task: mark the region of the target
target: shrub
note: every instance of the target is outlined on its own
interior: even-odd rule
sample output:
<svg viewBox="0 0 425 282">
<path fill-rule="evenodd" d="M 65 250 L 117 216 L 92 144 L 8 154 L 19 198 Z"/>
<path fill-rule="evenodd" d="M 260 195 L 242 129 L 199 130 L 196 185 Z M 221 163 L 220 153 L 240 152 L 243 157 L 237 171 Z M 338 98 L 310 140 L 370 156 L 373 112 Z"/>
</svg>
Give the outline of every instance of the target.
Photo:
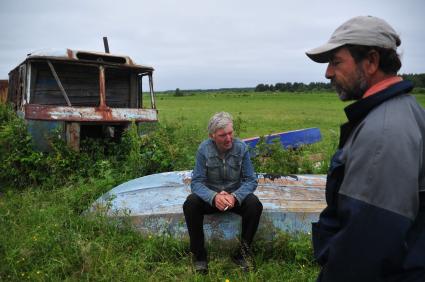
<svg viewBox="0 0 425 282">
<path fill-rule="evenodd" d="M 290 148 L 284 149 L 278 140 L 274 141 L 270 144 L 266 143 L 264 138 L 262 137 L 254 150 L 252 150 L 252 161 L 257 172 L 266 172 L 270 174 L 283 175 L 302 173 L 311 173 L 310 163 L 303 158 L 304 154 L 303 148 L 293 149 Z"/>
<path fill-rule="evenodd" d="M 177 97 L 183 97 L 184 95 L 182 91 L 178 88 L 175 90 L 174 96 Z"/>
<path fill-rule="evenodd" d="M 21 189 L 29 186 L 36 185 L 43 181 L 46 177 L 46 165 L 43 161 L 43 154 L 32 149 L 30 136 L 28 135 L 26 126 L 23 120 L 17 117 L 13 112 L 11 108 L 1 105 L 0 110 L 1 121 L 0 124 L 0 180 L 1 186 L 12 186 Z"/>
</svg>

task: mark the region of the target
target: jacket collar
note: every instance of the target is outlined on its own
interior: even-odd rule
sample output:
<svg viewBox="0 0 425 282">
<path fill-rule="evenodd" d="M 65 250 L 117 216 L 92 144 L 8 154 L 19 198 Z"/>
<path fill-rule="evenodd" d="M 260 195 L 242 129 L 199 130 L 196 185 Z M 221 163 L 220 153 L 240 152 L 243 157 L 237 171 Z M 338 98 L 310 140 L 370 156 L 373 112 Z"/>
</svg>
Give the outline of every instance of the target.
<svg viewBox="0 0 425 282">
<path fill-rule="evenodd" d="M 409 81 L 401 81 L 375 94 L 360 100 L 347 106 L 344 110 L 348 119 L 350 123 L 356 123 L 360 121 L 375 107 L 387 100 L 402 94 L 409 92 L 413 89 L 413 84 Z"/>
<path fill-rule="evenodd" d="M 386 101 L 402 94 L 410 92 L 413 88 L 413 84 L 409 81 L 401 81 L 401 82 L 394 84 L 387 88 L 371 96 L 362 99 L 351 104 L 347 106 L 344 110 L 348 119 L 348 122 L 341 125 L 340 132 L 339 148 L 342 148 L 345 143 L 350 135 L 352 131 L 361 120 L 363 120 L 372 109 Z"/>
<path fill-rule="evenodd" d="M 213 139 L 209 138 L 210 142 L 210 147 L 209 154 L 208 152 L 209 157 L 219 157 L 218 149 Z M 239 139 L 235 138 L 233 140 L 233 145 L 231 149 L 225 153 L 225 156 L 231 155 L 235 155 L 238 151 L 237 147 L 236 149 L 237 144 L 236 144 Z"/>
</svg>

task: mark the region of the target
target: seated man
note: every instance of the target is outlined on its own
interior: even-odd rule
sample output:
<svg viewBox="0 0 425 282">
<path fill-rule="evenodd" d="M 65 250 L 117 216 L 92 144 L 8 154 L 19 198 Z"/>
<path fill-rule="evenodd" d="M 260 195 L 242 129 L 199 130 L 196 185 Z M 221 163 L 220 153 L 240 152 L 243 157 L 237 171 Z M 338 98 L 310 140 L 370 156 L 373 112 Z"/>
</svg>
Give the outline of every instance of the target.
<svg viewBox="0 0 425 282">
<path fill-rule="evenodd" d="M 233 139 L 233 121 L 231 115 L 225 112 L 221 112 L 214 115 L 209 121 L 208 130 L 210 138 L 201 143 L 198 149 L 195 166 L 193 171 L 191 187 L 192 193 L 187 198 L 183 206 L 185 218 L 190 238 L 190 249 L 194 256 L 194 263 L 195 271 L 204 274 L 208 272 L 207 255 L 204 245 L 204 235 L 203 224 L 204 214 L 230 211 L 241 216 L 242 220 L 241 245 L 236 254 L 232 256 L 232 260 L 246 271 L 255 267 L 250 248 L 252 241 L 257 229 L 262 211 L 262 205 L 258 198 L 253 194 L 257 186 L 257 181 L 250 158 L 247 145 L 238 139 Z"/>
</svg>

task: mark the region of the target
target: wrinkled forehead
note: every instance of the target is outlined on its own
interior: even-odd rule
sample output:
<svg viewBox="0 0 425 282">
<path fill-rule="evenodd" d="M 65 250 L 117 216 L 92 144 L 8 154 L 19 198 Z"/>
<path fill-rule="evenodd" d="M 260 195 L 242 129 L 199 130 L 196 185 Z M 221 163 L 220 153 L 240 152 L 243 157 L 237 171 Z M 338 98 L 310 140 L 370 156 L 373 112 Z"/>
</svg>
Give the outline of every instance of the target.
<svg viewBox="0 0 425 282">
<path fill-rule="evenodd" d="M 233 123 L 230 122 L 225 125 L 221 126 L 221 127 L 216 129 L 214 133 L 216 135 L 224 135 L 222 136 L 229 134 L 229 133 L 233 133 Z"/>
</svg>

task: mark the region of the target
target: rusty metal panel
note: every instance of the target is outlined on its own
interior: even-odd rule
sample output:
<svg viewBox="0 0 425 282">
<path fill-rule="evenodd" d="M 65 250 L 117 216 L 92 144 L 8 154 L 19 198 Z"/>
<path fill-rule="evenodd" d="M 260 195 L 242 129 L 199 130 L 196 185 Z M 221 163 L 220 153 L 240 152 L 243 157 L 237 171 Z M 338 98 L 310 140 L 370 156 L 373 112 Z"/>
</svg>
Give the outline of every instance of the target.
<svg viewBox="0 0 425 282">
<path fill-rule="evenodd" d="M 80 145 L 80 123 L 75 122 L 71 122 L 66 124 L 66 139 L 67 143 L 73 150 L 78 151 L 79 151 Z"/>
<path fill-rule="evenodd" d="M 129 109 L 102 107 L 104 108 L 86 107 L 77 107 L 55 106 L 32 104 L 27 104 L 25 107 L 25 119 L 42 120 L 56 120 L 67 121 L 90 122 L 129 122 L 133 121 L 138 122 L 153 122 L 157 121 L 157 111 L 154 109 Z"/>
<path fill-rule="evenodd" d="M 171 234 L 176 237 L 187 236 L 187 232 L 182 209 L 183 202 L 190 193 L 191 171 L 181 171 L 156 174 L 138 178 L 122 184 L 116 187 L 98 199 L 93 205 L 91 211 L 102 211 L 111 216 L 118 216 L 129 215 L 132 222 L 140 232 L 163 234 Z M 325 189 L 326 177 L 322 175 L 306 175 L 271 177 L 265 174 L 258 174 L 258 187 L 255 193 L 263 204 L 263 214 L 260 221 L 259 232 L 260 236 L 271 238 L 279 231 L 294 232 L 311 232 L 311 222 L 317 220 L 319 214 L 325 206 Z M 230 212 L 205 215 L 204 227 L 207 238 L 232 239 L 236 238 L 240 231 L 240 217 Z"/>
<path fill-rule="evenodd" d="M 79 61 L 92 62 L 97 64 L 108 65 L 117 65 L 140 69 L 146 71 L 154 71 L 153 67 L 145 65 L 140 65 L 135 63 L 129 56 L 112 54 L 108 53 L 100 52 L 87 51 L 66 49 L 56 50 L 49 49 L 47 50 L 42 50 L 33 52 L 27 55 L 27 59 L 34 60 L 42 58 L 43 59 L 57 60 L 68 61 Z"/>
<path fill-rule="evenodd" d="M 7 99 L 8 89 L 8 80 L 0 80 L 0 103 L 2 104 L 6 103 Z"/>
<path fill-rule="evenodd" d="M 107 107 L 106 105 L 106 101 L 105 82 L 105 71 L 103 66 L 99 66 L 99 97 L 100 101 L 99 108 L 104 109 Z"/>
<path fill-rule="evenodd" d="M 56 133 L 60 135 L 60 138 L 64 138 L 66 136 L 64 134 L 65 122 L 61 121 L 48 121 L 30 120 L 26 121 L 28 129 L 32 139 L 32 144 L 34 149 L 45 152 L 49 151 L 49 143 L 48 138 L 52 133 Z"/>
<path fill-rule="evenodd" d="M 19 69 L 16 67 L 13 71 L 9 72 L 9 81 L 7 98 L 7 102 L 11 103 L 12 104 L 15 111 L 19 110 L 18 107 L 18 94 L 17 94 L 19 90 Z"/>
</svg>

